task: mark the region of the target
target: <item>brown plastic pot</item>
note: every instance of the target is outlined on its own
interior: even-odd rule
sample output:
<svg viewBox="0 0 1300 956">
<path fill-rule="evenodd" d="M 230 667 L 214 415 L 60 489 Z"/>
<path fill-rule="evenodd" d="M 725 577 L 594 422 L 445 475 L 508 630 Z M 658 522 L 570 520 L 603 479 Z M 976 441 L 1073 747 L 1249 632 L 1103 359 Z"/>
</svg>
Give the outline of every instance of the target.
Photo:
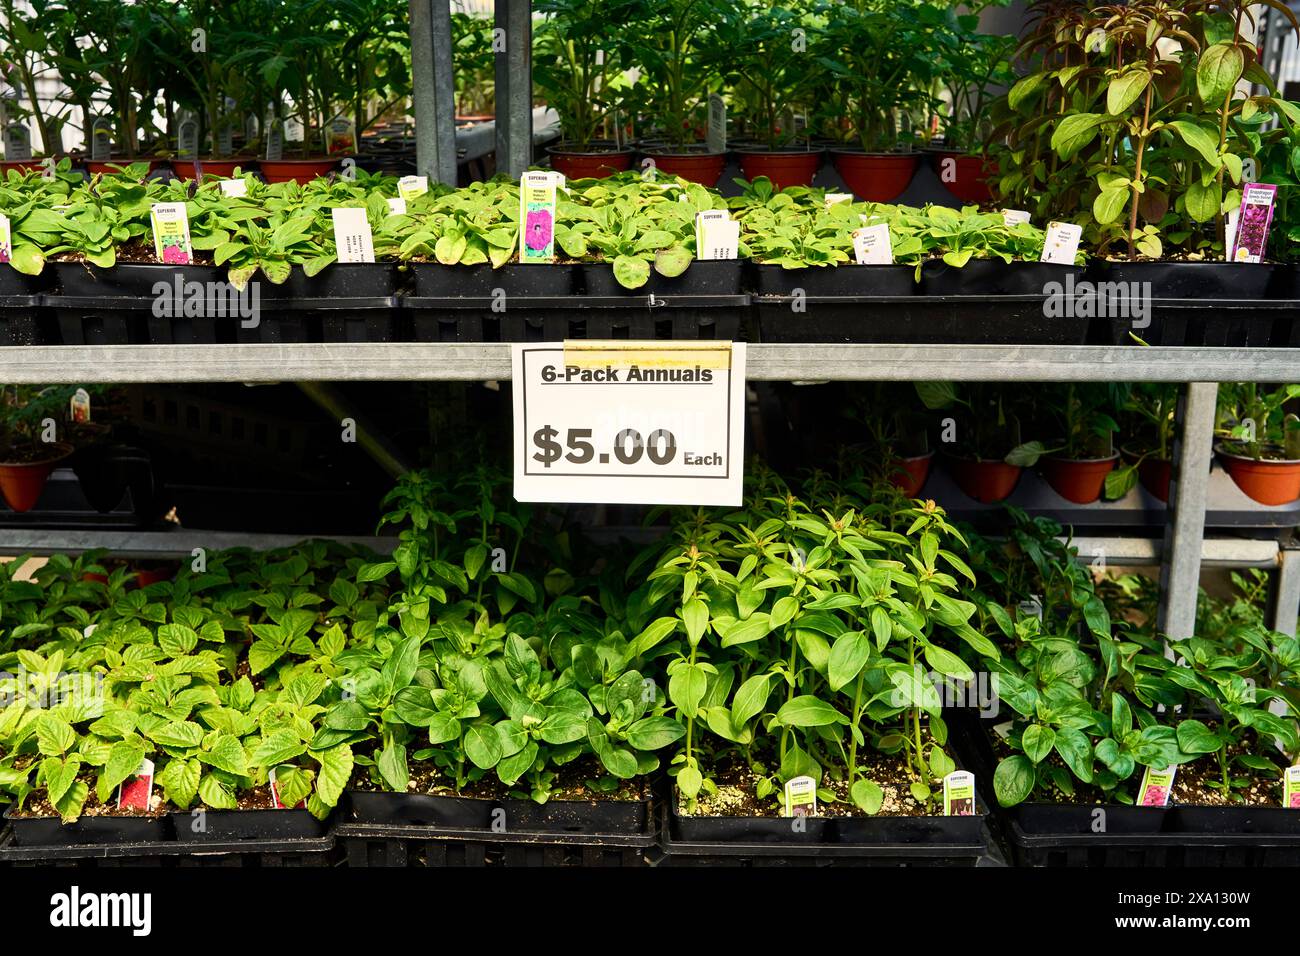
<svg viewBox="0 0 1300 956">
<path fill-rule="evenodd" d="M 327 175 L 338 167 L 339 158 L 314 158 L 312 159 L 286 159 L 272 161 L 263 159 L 258 161 L 260 172 L 267 183 L 294 181 L 305 185 L 318 177 Z"/>
<path fill-rule="evenodd" d="M 163 160 L 155 158 L 139 157 L 132 159 L 124 157 L 115 157 L 105 161 L 83 160 L 83 166 L 87 173 L 91 175 L 102 174 L 107 175 L 114 174 L 118 171 L 113 167 L 126 167 L 135 163 L 146 162 L 150 165 L 147 173 L 153 173 L 163 164 Z M 204 164 L 206 172 L 208 164 Z"/>
<path fill-rule="evenodd" d="M 744 178 L 751 181 L 761 176 L 767 177 L 778 190 L 793 186 L 810 186 L 821 164 L 823 153 L 821 149 L 798 149 L 772 150 L 764 148 L 736 150 Z"/>
<path fill-rule="evenodd" d="M 953 150 L 933 150 L 930 155 L 935 172 L 946 189 L 962 202 L 982 205 L 992 202 L 994 198 L 989 182 L 998 172 L 997 164 L 978 154 L 968 154 Z M 952 176 L 951 182 L 947 177 Z"/>
<path fill-rule="evenodd" d="M 43 160 L 37 159 L 30 160 L 0 160 L 0 176 L 5 175 L 10 170 L 14 170 L 20 172 L 25 172 L 42 169 Z"/>
<path fill-rule="evenodd" d="M 134 575 L 137 588 L 143 588 L 155 583 L 171 580 L 175 573 L 175 568 L 169 567 L 148 569 L 137 568 Z"/>
<path fill-rule="evenodd" d="M 1149 457 L 1144 458 L 1131 448 L 1126 447 L 1122 449 L 1123 457 L 1130 461 L 1138 461 L 1137 467 L 1139 482 L 1148 493 L 1163 503 L 1168 502 L 1172 471 L 1172 460 Z"/>
<path fill-rule="evenodd" d="M 956 456 L 946 456 L 948 470 L 959 487 L 968 497 L 985 504 L 995 503 L 1006 499 L 1013 493 L 1023 469 L 1000 460 L 984 460 L 964 458 Z"/>
<path fill-rule="evenodd" d="M 1300 498 L 1300 460 L 1257 460 L 1233 454 L 1222 445 L 1217 445 L 1216 449 L 1221 463 L 1238 488 L 1250 498 L 1258 503 L 1270 506 L 1289 504 Z"/>
<path fill-rule="evenodd" d="M 889 481 L 909 498 L 917 498 L 928 477 L 935 453 L 931 451 L 923 455 L 899 458 L 893 458 L 889 463 Z"/>
<path fill-rule="evenodd" d="M 844 149 L 831 150 L 834 165 L 847 186 L 860 200 L 886 202 L 893 200 L 907 189 L 919 165 L 920 155 L 915 153 L 883 154 Z"/>
<path fill-rule="evenodd" d="M 1063 498 L 1076 504 L 1087 504 L 1097 501 L 1101 495 L 1106 477 L 1114 468 L 1119 456 L 1117 452 L 1106 458 L 1094 459 L 1070 459 L 1052 456 L 1043 459 L 1041 465 L 1042 474 L 1052 488 Z"/>
<path fill-rule="evenodd" d="M 568 179 L 603 178 L 630 168 L 633 150 L 629 148 L 608 147 L 582 150 L 568 148 L 564 143 L 547 149 L 553 169 L 561 173 Z"/>
<path fill-rule="evenodd" d="M 36 505 L 50 475 L 59 462 L 69 457 L 75 449 L 69 444 L 59 442 L 50 446 L 50 456 L 43 460 L 35 462 L 0 462 L 0 492 L 11 509 L 16 512 L 27 512 Z"/>
<path fill-rule="evenodd" d="M 716 186 L 726 164 L 726 154 L 709 152 L 704 148 L 684 151 L 665 148 L 657 148 L 646 152 L 659 170 L 711 188 Z"/>
<path fill-rule="evenodd" d="M 237 168 L 248 172 L 258 161 L 252 157 L 240 159 L 217 159 L 187 160 L 171 159 L 170 164 L 177 177 L 184 180 L 196 179 L 200 166 L 203 176 L 214 176 L 222 178 L 228 178 L 234 175 Z"/>
</svg>

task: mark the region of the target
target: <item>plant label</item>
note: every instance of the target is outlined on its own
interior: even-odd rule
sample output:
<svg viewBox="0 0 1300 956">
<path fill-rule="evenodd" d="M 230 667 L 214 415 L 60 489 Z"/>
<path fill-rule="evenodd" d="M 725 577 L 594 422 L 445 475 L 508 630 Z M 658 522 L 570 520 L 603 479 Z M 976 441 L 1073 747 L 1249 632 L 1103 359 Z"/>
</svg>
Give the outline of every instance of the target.
<svg viewBox="0 0 1300 956">
<path fill-rule="evenodd" d="M 1162 770 L 1156 770 L 1149 767 L 1145 769 L 1141 783 L 1137 802 L 1137 806 L 1158 807 L 1166 807 L 1170 798 L 1177 768 L 1172 765 Z"/>
<path fill-rule="evenodd" d="M 1241 204 L 1236 220 L 1229 261 L 1241 263 L 1260 263 L 1264 257 L 1269 229 L 1273 215 L 1277 185 L 1253 183 L 1244 185 Z"/>
<path fill-rule="evenodd" d="M 519 263 L 551 263 L 555 260 L 554 230 L 557 204 L 557 193 L 564 180 L 559 174 L 543 171 L 532 171 L 522 174 L 520 191 L 520 240 Z"/>
<path fill-rule="evenodd" d="M 1048 226 L 1043 250 L 1040 258 L 1040 262 L 1071 265 L 1075 262 L 1078 248 L 1082 235 L 1082 227 L 1076 224 L 1053 221 Z"/>
<path fill-rule="evenodd" d="M 339 116 L 330 125 L 328 141 L 328 153 L 332 155 L 353 152 L 355 148 L 355 138 L 352 121 Z"/>
<path fill-rule="evenodd" d="M 224 179 L 219 182 L 219 187 L 223 195 L 230 197 L 244 197 L 248 196 L 247 180 L 241 177 L 239 178 Z"/>
<path fill-rule="evenodd" d="M 113 124 L 112 117 L 100 117 L 92 123 L 91 146 L 91 161 L 101 162 L 108 161 L 111 156 L 111 140 Z"/>
<path fill-rule="evenodd" d="M 785 817 L 808 816 L 817 816 L 817 783 L 812 777 L 804 775 L 793 778 L 786 782 L 784 789 L 784 813 Z"/>
<path fill-rule="evenodd" d="M 1300 766 L 1291 766 L 1286 769 L 1283 780 L 1283 807 L 1290 809 L 1300 809 Z"/>
<path fill-rule="evenodd" d="M 859 265 L 888 265 L 894 263 L 889 227 L 886 222 L 873 225 L 865 226 L 854 231 L 853 237 L 855 260 Z"/>
<path fill-rule="evenodd" d="M 400 198 L 407 201 L 411 200 L 427 193 L 429 189 L 427 176 L 421 175 L 410 175 L 401 177 L 398 181 L 398 193 Z"/>
<path fill-rule="evenodd" d="M 284 121 L 284 139 L 290 142 L 297 142 L 301 143 L 305 142 L 305 130 L 302 121 L 296 116 L 292 116 Z"/>
<path fill-rule="evenodd" d="M 853 203 L 854 199 L 853 193 L 827 193 L 824 198 L 824 208 L 829 208 L 834 205 L 843 202 Z"/>
<path fill-rule="evenodd" d="M 251 143 L 258 139 L 260 128 L 259 120 L 255 114 L 250 113 L 246 115 L 244 125 L 244 135 L 246 143 Z"/>
<path fill-rule="evenodd" d="M 955 771 L 945 776 L 943 783 L 943 803 L 945 816 L 975 816 L 975 782 L 974 775 L 967 771 Z"/>
<path fill-rule="evenodd" d="M 390 215 L 405 215 L 407 211 L 406 199 L 399 196 L 386 199 Z"/>
<path fill-rule="evenodd" d="M 708 150 L 713 153 L 726 152 L 726 134 L 727 112 L 725 102 L 721 96 L 715 93 L 710 95 L 708 101 L 708 119 L 706 139 Z"/>
<path fill-rule="evenodd" d="M 0 214 L 0 264 L 6 264 L 11 262 L 12 252 L 11 223 L 7 215 Z"/>
<path fill-rule="evenodd" d="M 91 399 L 85 388 L 78 388 L 74 393 L 70 401 L 70 417 L 73 423 L 83 424 L 91 422 Z"/>
<path fill-rule="evenodd" d="M 128 778 L 119 786 L 117 803 L 118 809 L 134 809 L 146 811 L 150 809 L 155 767 L 154 762 L 145 757 L 134 775 Z"/>
<path fill-rule="evenodd" d="M 178 127 L 177 148 L 179 157 L 183 159 L 195 159 L 198 149 L 198 136 L 199 126 L 197 121 L 187 117 L 181 121 Z"/>
<path fill-rule="evenodd" d="M 220 129 L 217 136 L 216 153 L 219 156 L 229 156 L 234 152 L 233 141 L 233 124 L 227 121 Z"/>
<path fill-rule="evenodd" d="M 734 505 L 743 500 L 745 344 L 722 341 L 582 341 L 518 344 L 512 347 L 514 422 L 514 497 L 520 502 Z"/>
<path fill-rule="evenodd" d="M 281 769 L 277 767 L 270 770 L 268 776 L 268 781 L 274 809 L 289 809 L 282 801 L 280 795 L 280 789 L 277 780 L 277 771 Z M 306 809 L 308 802 L 304 799 L 297 804 L 297 809 Z"/>
<path fill-rule="evenodd" d="M 375 263 L 372 231 L 364 208 L 338 207 L 331 210 L 338 263 Z"/>
<path fill-rule="evenodd" d="M 1028 211 L 1012 209 L 1002 209 L 1002 215 L 1005 226 L 1010 227 L 1023 223 L 1029 223 L 1032 217 Z"/>
<path fill-rule="evenodd" d="M 30 131 L 24 122 L 15 122 L 5 125 L 4 136 L 5 159 L 9 161 L 29 161 L 32 157 Z"/>
<path fill-rule="evenodd" d="M 265 159 L 273 162 L 281 160 L 283 155 L 284 131 L 281 123 L 275 122 L 270 122 L 267 129 Z"/>
<path fill-rule="evenodd" d="M 156 256 L 159 261 L 166 264 L 189 265 L 194 261 L 185 202 L 180 203 L 156 203 L 152 205 L 150 215 Z"/>
<path fill-rule="evenodd" d="M 726 210 L 708 210 L 697 213 L 696 220 L 696 258 L 700 260 L 718 260 L 735 259 L 738 254 L 740 223 L 732 219 Z"/>
<path fill-rule="evenodd" d="M 1019 603 L 1018 608 L 1023 615 L 1036 617 L 1041 622 L 1043 619 L 1043 607 L 1040 596 L 1031 594 L 1029 599 Z"/>
</svg>

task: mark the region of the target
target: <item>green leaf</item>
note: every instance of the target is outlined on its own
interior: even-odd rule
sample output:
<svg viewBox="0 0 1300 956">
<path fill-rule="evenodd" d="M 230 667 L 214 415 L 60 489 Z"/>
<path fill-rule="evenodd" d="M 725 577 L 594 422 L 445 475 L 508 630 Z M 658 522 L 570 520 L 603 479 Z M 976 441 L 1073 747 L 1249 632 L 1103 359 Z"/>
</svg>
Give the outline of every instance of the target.
<svg viewBox="0 0 1300 956">
<path fill-rule="evenodd" d="M 1105 114 L 1077 113 L 1065 116 L 1057 126 L 1051 138 L 1051 146 L 1063 160 L 1070 160 L 1097 135 L 1099 125 L 1107 120 Z"/>
<path fill-rule="evenodd" d="M 732 721 L 737 728 L 743 727 L 754 717 L 761 713 L 768 699 L 771 687 L 769 674 L 760 674 L 747 679 L 735 693 L 731 709 Z"/>
<path fill-rule="evenodd" d="M 170 657 L 179 657 L 190 653 L 198 645 L 198 636 L 195 631 L 188 627 L 175 623 L 162 625 L 158 629 L 158 645 Z"/>
<path fill-rule="evenodd" d="M 96 787 L 98 797 L 101 803 L 107 803 L 111 795 L 119 785 L 138 770 L 146 754 L 144 746 L 136 742 L 120 741 L 111 746 L 108 759 L 99 776 Z"/>
<path fill-rule="evenodd" d="M 186 810 L 197 796 L 202 771 L 200 762 L 196 759 L 177 759 L 170 760 L 162 770 L 157 773 L 155 781 L 163 790 L 164 797 L 170 802 Z"/>
<path fill-rule="evenodd" d="M 1176 729 L 1176 734 L 1179 748 L 1186 753 L 1193 754 L 1214 753 L 1220 750 L 1221 743 L 1217 736 L 1201 721 L 1193 719 L 1189 719 L 1181 722 Z"/>
<path fill-rule="evenodd" d="M 925 647 L 924 654 L 926 661 L 935 671 L 960 681 L 968 681 L 974 676 L 972 671 L 958 656 L 943 648 L 932 644 Z"/>
<path fill-rule="evenodd" d="M 685 728 L 677 721 L 664 716 L 643 718 L 630 726 L 626 733 L 627 742 L 638 750 L 646 751 L 659 749 L 676 741 L 685 735 Z"/>
<path fill-rule="evenodd" d="M 1038 764 L 1049 755 L 1055 742 L 1055 733 L 1050 727 L 1039 724 L 1032 724 L 1022 733 L 1021 745 L 1026 755 L 1034 764 Z"/>
<path fill-rule="evenodd" d="M 1184 200 L 1187 213 L 1196 222 L 1208 222 L 1219 214 L 1221 203 L 1221 186 L 1217 180 L 1211 180 L 1209 185 L 1202 184 L 1201 180 L 1194 178 L 1189 185 Z"/>
<path fill-rule="evenodd" d="M 832 706 L 812 695 L 802 695 L 787 701 L 776 713 L 776 722 L 785 726 L 798 727 L 813 727 L 848 723 L 848 719 Z"/>
<path fill-rule="evenodd" d="M 320 768 L 317 780 L 317 796 L 327 806 L 335 806 L 351 779 L 354 763 L 353 753 L 349 744 L 340 744 L 324 750 L 313 751 L 311 755 L 318 761 Z"/>
<path fill-rule="evenodd" d="M 1230 42 L 1220 42 L 1212 45 L 1201 52 L 1197 66 L 1196 77 L 1197 92 L 1204 104 L 1214 110 L 1221 109 L 1227 97 L 1241 77 L 1245 64 L 1242 49 Z"/>
<path fill-rule="evenodd" d="M 492 769 L 502 758 L 502 749 L 499 736 L 493 725 L 476 724 L 471 726 L 465 737 L 464 744 L 465 753 L 474 764 L 481 769 Z"/>
<path fill-rule="evenodd" d="M 634 290 L 646 284 L 649 278 L 651 270 L 650 264 L 647 260 L 623 255 L 618 255 L 613 262 L 613 271 L 615 278 L 625 289 Z"/>
<path fill-rule="evenodd" d="M 232 810 L 238 809 L 238 803 L 233 791 L 210 773 L 202 776 L 198 786 L 198 795 L 202 803 L 209 808 Z"/>
<path fill-rule="evenodd" d="M 237 738 L 229 734 L 222 734 L 213 745 L 210 751 L 200 752 L 197 756 L 202 762 L 238 776 L 246 776 L 248 772 L 246 755 L 242 746 Z"/>
<path fill-rule="evenodd" d="M 406 745 L 388 739 L 385 746 L 377 753 L 376 766 L 383 781 L 393 792 L 404 793 L 408 790 L 409 778 Z"/>
<path fill-rule="evenodd" d="M 697 715 L 702 700 L 707 692 L 708 674 L 700 665 L 685 664 L 675 670 L 669 680 L 668 695 L 673 704 L 677 706 L 682 717 L 688 719 Z"/>
<path fill-rule="evenodd" d="M 878 813 L 883 803 L 884 796 L 883 791 L 878 785 L 871 781 L 864 779 L 859 779 L 853 783 L 850 792 L 850 799 L 867 814 L 872 815 Z"/>
<path fill-rule="evenodd" d="M 54 757 L 62 756 L 75 745 L 77 734 L 69 723 L 49 713 L 41 713 L 36 722 L 36 733 L 39 751 L 43 756 Z"/>
<path fill-rule="evenodd" d="M 694 647 L 698 644 L 708 627 L 709 619 L 709 613 L 708 606 L 701 600 L 697 598 L 692 598 L 683 605 L 682 614 L 690 646 Z"/>
<path fill-rule="evenodd" d="M 994 773 L 994 790 L 1000 806 L 1009 807 L 1023 802 L 1032 791 L 1035 783 L 1036 775 L 1033 764 L 1023 755 L 1013 755 L 1000 762 Z"/>
<path fill-rule="evenodd" d="M 837 691 L 854 680 L 866 664 L 870 656 L 872 644 L 866 635 L 860 631 L 846 631 L 837 638 L 831 649 L 828 661 L 828 679 L 832 690 Z"/>
<path fill-rule="evenodd" d="M 1146 88 L 1150 80 L 1150 73 L 1145 69 L 1133 69 L 1111 80 L 1107 90 L 1107 112 L 1113 115 L 1121 114 L 1133 104 Z"/>
<path fill-rule="evenodd" d="M 1219 165 L 1217 140 L 1215 134 L 1189 120 L 1177 120 L 1168 124 L 1167 128 L 1171 129 L 1179 135 L 1187 145 L 1197 152 L 1211 167 L 1217 169 Z"/>
<path fill-rule="evenodd" d="M 1131 192 L 1128 187 L 1103 189 L 1093 201 L 1093 215 L 1099 224 L 1104 225 L 1114 222 L 1120 218 L 1131 197 Z"/>
<path fill-rule="evenodd" d="M 306 744 L 293 732 L 287 729 L 279 729 L 263 737 L 253 752 L 250 759 L 256 767 L 271 768 L 289 761 L 306 752 Z"/>
</svg>

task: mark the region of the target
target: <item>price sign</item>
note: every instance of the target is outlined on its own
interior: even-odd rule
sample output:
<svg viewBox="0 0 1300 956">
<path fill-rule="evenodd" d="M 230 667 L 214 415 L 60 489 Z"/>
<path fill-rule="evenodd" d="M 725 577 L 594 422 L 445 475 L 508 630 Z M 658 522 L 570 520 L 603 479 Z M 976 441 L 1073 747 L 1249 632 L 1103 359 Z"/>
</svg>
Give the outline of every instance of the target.
<svg viewBox="0 0 1300 956">
<path fill-rule="evenodd" d="M 515 344 L 512 354 L 514 409 L 514 493 L 518 501 L 656 504 L 740 505 L 742 498 L 744 415 L 745 344 L 727 342 L 584 342 Z"/>
</svg>

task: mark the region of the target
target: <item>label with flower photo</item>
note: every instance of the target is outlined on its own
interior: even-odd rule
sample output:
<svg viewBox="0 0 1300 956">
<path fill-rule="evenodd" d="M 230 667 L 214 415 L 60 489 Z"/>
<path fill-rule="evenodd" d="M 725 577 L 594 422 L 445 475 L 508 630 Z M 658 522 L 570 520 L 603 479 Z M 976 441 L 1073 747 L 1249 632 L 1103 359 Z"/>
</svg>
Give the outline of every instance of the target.
<svg viewBox="0 0 1300 956">
<path fill-rule="evenodd" d="M 1240 207 L 1235 218 L 1235 229 L 1232 236 L 1229 261 L 1241 263 L 1261 263 L 1265 253 L 1269 228 L 1272 220 L 1277 189 L 1277 185 L 1256 183 L 1245 186 Z"/>
<path fill-rule="evenodd" d="M 75 423 L 84 424 L 91 422 L 91 402 L 89 394 L 85 388 L 77 388 L 70 400 L 70 418 Z"/>
<path fill-rule="evenodd" d="M 789 817 L 802 816 L 816 816 L 817 808 L 817 783 L 812 777 L 804 775 L 792 778 L 785 785 L 784 791 L 785 801 L 785 816 Z"/>
<path fill-rule="evenodd" d="M 155 253 L 158 260 L 166 264 L 188 265 L 194 261 L 185 202 L 180 203 L 156 203 L 152 205 L 150 216 L 155 247 Z"/>
<path fill-rule="evenodd" d="M 943 803 L 945 816 L 975 816 L 975 780 L 973 774 L 967 771 L 955 771 L 945 776 L 943 783 Z"/>
<path fill-rule="evenodd" d="M 427 193 L 429 189 L 427 175 L 408 175 L 399 178 L 397 186 L 400 199 L 409 201 Z"/>
<path fill-rule="evenodd" d="M 1137 805 L 1149 807 L 1166 807 L 1170 798 L 1177 768 L 1173 764 L 1163 770 L 1156 770 L 1149 767 L 1145 769 L 1139 791 Z"/>
<path fill-rule="evenodd" d="M 523 174 L 520 187 L 520 213 L 519 220 L 521 224 L 519 258 L 520 263 L 551 263 L 555 260 L 554 232 L 557 204 L 557 192 L 560 181 L 556 174 L 543 171 L 531 171 Z"/>
<path fill-rule="evenodd" d="M 7 215 L 0 213 L 0 264 L 10 263 L 12 255 L 11 230 L 10 220 Z"/>
<path fill-rule="evenodd" d="M 1283 798 L 1282 807 L 1290 809 L 1300 809 L 1300 766 L 1291 766 L 1286 769 L 1283 780 Z"/>
<path fill-rule="evenodd" d="M 277 777 L 280 770 L 290 773 L 301 772 L 291 765 L 283 765 L 270 770 L 268 776 L 268 782 L 274 809 L 290 809 L 281 798 L 281 788 Z M 307 805 L 306 799 L 302 799 L 295 806 L 299 809 L 306 809 Z"/>
<path fill-rule="evenodd" d="M 150 759 L 144 758 L 137 771 L 119 786 L 117 805 L 119 809 L 150 810 L 151 804 L 155 765 Z"/>
<path fill-rule="evenodd" d="M 111 141 L 113 122 L 111 117 L 98 117 L 92 125 L 91 150 L 91 160 L 97 162 L 108 161 L 111 156 Z"/>
</svg>

